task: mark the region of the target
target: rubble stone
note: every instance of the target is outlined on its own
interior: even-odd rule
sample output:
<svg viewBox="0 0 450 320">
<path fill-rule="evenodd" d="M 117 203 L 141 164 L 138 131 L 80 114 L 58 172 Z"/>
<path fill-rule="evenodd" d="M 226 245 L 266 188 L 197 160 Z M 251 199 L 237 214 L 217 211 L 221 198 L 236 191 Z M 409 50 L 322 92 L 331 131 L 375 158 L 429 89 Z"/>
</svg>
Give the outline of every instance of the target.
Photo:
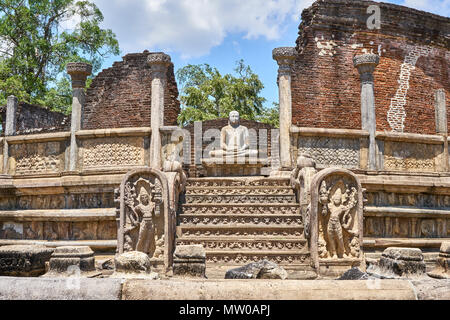
<svg viewBox="0 0 450 320">
<path fill-rule="evenodd" d="M 49 261 L 54 249 L 43 246 L 35 245 L 9 245 L 7 246 L 0 247 L 0 276 L 32 277 L 39 276 L 45 273 L 45 263 Z"/>
</svg>

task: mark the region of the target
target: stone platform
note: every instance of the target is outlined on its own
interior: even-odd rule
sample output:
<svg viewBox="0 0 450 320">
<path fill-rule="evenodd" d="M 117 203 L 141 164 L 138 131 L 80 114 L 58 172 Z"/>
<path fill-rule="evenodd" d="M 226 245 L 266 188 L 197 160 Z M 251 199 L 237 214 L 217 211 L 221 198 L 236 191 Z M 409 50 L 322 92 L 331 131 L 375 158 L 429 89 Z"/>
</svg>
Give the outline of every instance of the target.
<svg viewBox="0 0 450 320">
<path fill-rule="evenodd" d="M 202 163 L 207 173 L 207 177 L 228 177 L 251 176 L 257 176 L 262 175 L 262 168 L 268 165 L 269 163 L 268 159 L 264 159 L 237 157 L 226 158 L 212 158 L 202 159 Z"/>
</svg>

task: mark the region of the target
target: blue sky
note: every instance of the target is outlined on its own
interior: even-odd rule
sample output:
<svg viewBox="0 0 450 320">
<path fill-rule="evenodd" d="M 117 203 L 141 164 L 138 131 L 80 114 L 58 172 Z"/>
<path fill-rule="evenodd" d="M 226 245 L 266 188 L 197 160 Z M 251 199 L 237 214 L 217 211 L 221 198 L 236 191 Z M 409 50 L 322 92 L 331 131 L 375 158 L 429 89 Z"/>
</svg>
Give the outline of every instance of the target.
<svg viewBox="0 0 450 320">
<path fill-rule="evenodd" d="M 176 70 L 188 64 L 196 64 L 207 63 L 219 69 L 222 74 L 232 73 L 237 60 L 243 59 L 259 76 L 265 87 L 262 94 L 267 100 L 266 106 L 271 106 L 273 102 L 278 102 L 278 89 L 276 84 L 277 66 L 271 54 L 273 48 L 284 46 L 295 46 L 302 10 L 312 4 L 314 0 L 146 0 L 93 0 L 103 13 L 105 18 L 102 27 L 112 29 L 117 35 L 121 49 L 121 55 L 109 58 L 103 63 L 103 68 L 109 68 L 114 61 L 120 61 L 122 56 L 128 53 L 141 52 L 146 49 L 150 51 L 163 51 L 171 55 Z M 386 2 L 395 3 L 450 17 L 450 0 L 387 0 Z"/>
</svg>

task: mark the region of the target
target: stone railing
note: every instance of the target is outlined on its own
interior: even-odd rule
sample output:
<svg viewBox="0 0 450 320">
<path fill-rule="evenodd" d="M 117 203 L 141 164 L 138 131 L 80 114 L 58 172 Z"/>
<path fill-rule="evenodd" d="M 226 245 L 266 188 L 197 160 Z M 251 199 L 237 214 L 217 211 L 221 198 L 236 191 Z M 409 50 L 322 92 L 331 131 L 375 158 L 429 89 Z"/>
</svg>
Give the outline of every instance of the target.
<svg viewBox="0 0 450 320">
<path fill-rule="evenodd" d="M 448 144 L 443 136 L 387 132 L 375 132 L 375 170 L 369 168 L 369 150 L 370 136 L 368 131 L 362 130 L 331 129 L 317 128 L 300 128 L 292 125 L 291 132 L 292 163 L 301 154 L 309 154 L 316 163 L 319 169 L 330 167 L 340 167 L 354 170 L 400 172 L 417 172 L 429 173 L 448 172 Z"/>
</svg>

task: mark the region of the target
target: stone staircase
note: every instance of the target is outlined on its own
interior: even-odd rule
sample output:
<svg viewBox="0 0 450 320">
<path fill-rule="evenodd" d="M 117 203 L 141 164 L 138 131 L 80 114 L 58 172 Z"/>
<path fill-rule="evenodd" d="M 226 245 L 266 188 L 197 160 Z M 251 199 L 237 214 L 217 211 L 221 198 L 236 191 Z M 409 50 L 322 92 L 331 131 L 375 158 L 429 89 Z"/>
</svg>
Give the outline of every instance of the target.
<svg viewBox="0 0 450 320">
<path fill-rule="evenodd" d="M 267 259 L 285 267 L 305 269 L 310 263 L 310 257 L 307 244 L 303 234 L 303 225 L 295 195 L 288 179 L 278 178 L 250 177 L 239 177 L 235 178 L 192 178 L 188 180 L 185 194 L 178 217 L 177 238 L 177 245 L 201 244 L 206 248 L 208 266 L 241 265 L 262 259 Z"/>
</svg>

